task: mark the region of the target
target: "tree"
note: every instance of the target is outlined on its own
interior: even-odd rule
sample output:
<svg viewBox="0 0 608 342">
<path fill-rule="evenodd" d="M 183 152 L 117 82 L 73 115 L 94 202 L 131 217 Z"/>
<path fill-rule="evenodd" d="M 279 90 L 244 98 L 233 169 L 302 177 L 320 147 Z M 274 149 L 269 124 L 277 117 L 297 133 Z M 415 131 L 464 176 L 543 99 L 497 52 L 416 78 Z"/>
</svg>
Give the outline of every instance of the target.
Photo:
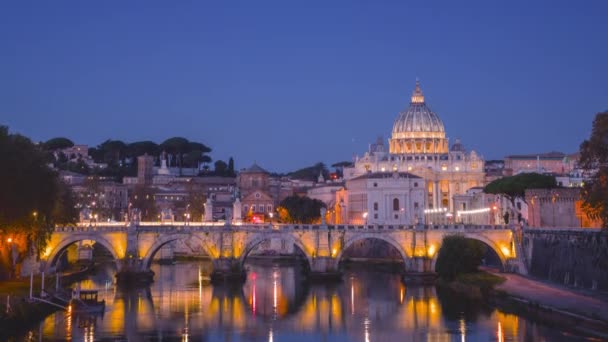
<svg viewBox="0 0 608 342">
<path fill-rule="evenodd" d="M 233 176 L 237 175 L 235 173 L 234 165 L 234 161 L 232 157 L 229 158 L 228 166 L 228 170 L 229 176 L 235 177 Z"/>
<path fill-rule="evenodd" d="M 300 169 L 295 171 L 288 174 L 289 177 L 296 179 L 315 181 L 318 179 L 318 175 L 322 173 L 324 178 L 328 180 L 329 172 L 326 166 L 321 162 L 319 162 L 312 166 Z"/>
<path fill-rule="evenodd" d="M 338 162 L 331 165 L 332 167 L 337 168 L 351 167 L 354 164 L 350 161 L 340 161 L 342 162 Z"/>
<path fill-rule="evenodd" d="M 591 176 L 585 182 L 582 193 L 583 204 L 582 208 L 588 216 L 593 219 L 601 219 L 603 228 L 608 230 L 608 111 L 597 114 L 593 122 L 591 136 L 581 144 L 579 166 Z"/>
<path fill-rule="evenodd" d="M 486 251 L 486 246 L 481 242 L 476 240 L 468 239 L 461 235 L 454 235 L 444 236 L 441 247 L 438 253 L 436 264 L 436 271 L 440 277 L 449 280 L 453 280 L 457 275 L 462 274 L 476 272 Z"/>
<path fill-rule="evenodd" d="M 154 142 L 150 141 L 137 141 L 139 142 L 134 142 L 127 145 L 126 151 L 126 155 L 131 158 L 135 158 L 139 156 L 147 154 L 151 156 L 156 156 L 160 153 L 159 149 L 159 145 Z"/>
<path fill-rule="evenodd" d="M 62 137 L 58 137 L 50 139 L 43 144 L 43 147 L 45 150 L 52 151 L 60 149 L 68 148 L 74 146 L 74 144 L 70 139 Z"/>
<path fill-rule="evenodd" d="M 554 176 L 544 175 L 536 173 L 522 173 L 517 175 L 498 179 L 485 186 L 484 191 L 485 193 L 494 194 L 500 194 L 506 196 L 514 206 L 515 199 L 520 198 L 525 201 L 525 189 L 547 189 L 556 188 L 557 184 Z"/>
<path fill-rule="evenodd" d="M 321 221 L 320 210 L 326 206 L 322 201 L 304 196 L 293 195 L 286 198 L 280 203 L 278 210 L 280 220 L 286 223 L 302 223 L 306 224 L 317 223 Z"/>
<path fill-rule="evenodd" d="M 175 162 L 179 168 L 181 173 L 182 164 L 183 160 L 183 154 L 187 152 L 188 148 L 189 142 L 188 140 L 182 137 L 174 137 L 168 139 L 161 143 L 160 147 L 168 153 L 172 154 L 175 158 Z"/>
<path fill-rule="evenodd" d="M 217 176 L 224 176 L 227 174 L 228 170 L 228 166 L 225 162 L 221 160 L 217 160 L 214 164 L 214 171 Z"/>
<path fill-rule="evenodd" d="M 107 140 L 97 147 L 103 155 L 103 161 L 111 166 L 115 166 L 119 165 L 126 154 L 127 149 L 127 145 L 123 142 L 119 140 Z"/>
<path fill-rule="evenodd" d="M 3 158 L 3 166 L 0 170 L 0 244 L 10 238 L 16 246 L 19 253 L 18 263 L 32 250 L 36 251 L 38 255 L 43 251 L 53 230 L 55 224 L 70 224 L 76 221 L 76 215 L 70 189 L 65 185 L 54 171 L 47 167 L 47 154 L 42 150 L 43 146 L 36 146 L 27 138 L 18 134 L 10 134 L 7 127 L 1 126 L 0 131 L 0 154 Z M 0 264 L 7 265 L 5 258 L 0 258 Z M 0 253 L 4 257 L 3 252 L 7 250 L 0 245 Z"/>
</svg>

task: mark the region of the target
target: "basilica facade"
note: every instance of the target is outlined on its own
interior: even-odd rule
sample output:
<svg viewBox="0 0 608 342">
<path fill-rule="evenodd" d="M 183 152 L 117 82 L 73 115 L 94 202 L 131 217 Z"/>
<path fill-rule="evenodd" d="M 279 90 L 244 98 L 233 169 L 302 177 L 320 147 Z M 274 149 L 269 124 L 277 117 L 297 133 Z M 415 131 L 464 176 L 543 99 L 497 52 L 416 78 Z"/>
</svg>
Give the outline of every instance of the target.
<svg viewBox="0 0 608 342">
<path fill-rule="evenodd" d="M 463 194 L 470 188 L 484 185 L 484 159 L 474 151 L 467 151 L 458 139 L 450 146 L 443 123 L 437 114 L 432 111 L 426 103 L 419 82 L 416 83 L 409 106 L 406 110 L 400 113 L 394 123 L 391 137 L 388 141 L 388 149 L 382 139 L 371 145 L 368 151 L 361 157 L 356 157 L 353 166 L 344 169 L 344 177 L 346 181 L 368 174 L 387 173 L 401 173 L 405 172 L 419 177 L 425 191 L 423 207 L 427 209 L 445 209 L 451 213 L 462 208 L 454 208 L 453 196 Z"/>
</svg>

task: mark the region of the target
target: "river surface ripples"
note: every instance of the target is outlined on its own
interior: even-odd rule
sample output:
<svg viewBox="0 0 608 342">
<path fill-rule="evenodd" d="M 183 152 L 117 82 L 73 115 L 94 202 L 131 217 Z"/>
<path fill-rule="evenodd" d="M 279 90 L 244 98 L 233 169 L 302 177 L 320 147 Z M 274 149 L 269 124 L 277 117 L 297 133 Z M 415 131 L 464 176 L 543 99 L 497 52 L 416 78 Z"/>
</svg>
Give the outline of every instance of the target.
<svg viewBox="0 0 608 342">
<path fill-rule="evenodd" d="M 207 261 L 177 263 L 173 265 L 153 265 L 156 280 L 149 288 L 123 292 L 118 290 L 113 283 L 115 271 L 111 266 L 103 267 L 94 275 L 81 282 L 81 289 L 99 289 L 99 296 L 106 301 L 105 314 L 88 316 L 58 312 L 47 317 L 38 327 L 18 339 L 36 341 L 147 341 L 151 340 L 180 341 L 265 341 L 269 342 L 286 341 L 365 341 L 558 341 L 579 340 L 583 337 L 564 330 L 528 320 L 515 314 L 509 314 L 439 291 L 433 286 L 407 286 L 402 283 L 398 274 L 380 270 L 372 265 L 346 269 L 341 283 L 333 284 L 311 285 L 306 282 L 298 266 L 290 265 L 247 263 L 248 275 L 245 285 L 230 287 L 208 285 L 203 275 L 208 274 L 211 266 Z"/>
</svg>

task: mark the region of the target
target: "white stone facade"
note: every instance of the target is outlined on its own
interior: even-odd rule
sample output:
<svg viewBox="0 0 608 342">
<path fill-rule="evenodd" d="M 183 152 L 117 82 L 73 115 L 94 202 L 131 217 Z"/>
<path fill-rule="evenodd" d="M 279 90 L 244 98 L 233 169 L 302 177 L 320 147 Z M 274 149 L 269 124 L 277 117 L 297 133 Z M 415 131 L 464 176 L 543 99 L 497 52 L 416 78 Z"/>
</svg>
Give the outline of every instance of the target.
<svg viewBox="0 0 608 342">
<path fill-rule="evenodd" d="M 419 84 L 417 84 L 408 109 L 400 114 L 394 125 L 391 139 L 389 139 L 389 149 L 386 148 L 382 139 L 371 145 L 369 151 L 362 157 L 357 157 L 353 166 L 344 168 L 344 178 L 348 180 L 368 173 L 385 172 L 405 172 L 413 174 L 422 178 L 420 186 L 425 188 L 427 194 L 422 204 L 424 208 L 447 208 L 449 212 L 454 210 L 453 196 L 463 194 L 470 188 L 485 185 L 484 160 L 474 151 L 467 152 L 458 139 L 448 150 L 448 140 L 445 134 L 443 124 L 437 115 L 426 106 Z"/>
<path fill-rule="evenodd" d="M 423 210 L 425 195 L 424 182 L 422 178 L 403 172 L 376 172 L 365 174 L 347 181 L 346 186 L 348 199 L 346 211 L 347 221 L 352 224 L 372 224 L 407 225 L 423 223 Z"/>
</svg>

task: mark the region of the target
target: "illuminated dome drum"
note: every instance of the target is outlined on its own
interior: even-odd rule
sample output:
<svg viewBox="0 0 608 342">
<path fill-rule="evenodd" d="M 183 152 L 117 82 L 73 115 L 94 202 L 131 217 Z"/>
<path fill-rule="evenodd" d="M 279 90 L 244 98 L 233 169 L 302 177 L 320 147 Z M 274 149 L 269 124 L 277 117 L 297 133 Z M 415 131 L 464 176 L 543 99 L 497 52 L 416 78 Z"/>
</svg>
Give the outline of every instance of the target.
<svg viewBox="0 0 608 342">
<path fill-rule="evenodd" d="M 411 97 L 410 105 L 406 111 L 400 113 L 394 124 L 389 149 L 391 154 L 443 154 L 448 153 L 448 142 L 446 138 L 444 126 L 441 120 L 426 104 L 418 80 L 415 89 Z"/>
</svg>

